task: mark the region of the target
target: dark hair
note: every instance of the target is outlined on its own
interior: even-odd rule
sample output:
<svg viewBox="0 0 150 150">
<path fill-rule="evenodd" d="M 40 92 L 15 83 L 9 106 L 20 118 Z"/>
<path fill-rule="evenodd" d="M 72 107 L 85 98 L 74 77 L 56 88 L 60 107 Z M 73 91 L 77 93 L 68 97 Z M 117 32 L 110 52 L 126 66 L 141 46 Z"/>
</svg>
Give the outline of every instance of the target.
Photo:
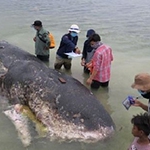
<svg viewBox="0 0 150 150">
<path fill-rule="evenodd" d="M 99 34 L 96 34 L 96 33 L 92 35 L 89 40 L 91 42 L 92 41 L 96 42 L 101 41 L 101 36 L 100 38 Z"/>
<path fill-rule="evenodd" d="M 131 118 L 131 123 L 135 125 L 138 129 L 138 130 L 142 130 L 145 134 L 146 135 L 148 136 L 150 133 L 150 115 L 149 117 L 148 113 L 143 113 L 145 114 L 139 114 L 135 116 L 133 116 L 132 120 Z"/>
</svg>

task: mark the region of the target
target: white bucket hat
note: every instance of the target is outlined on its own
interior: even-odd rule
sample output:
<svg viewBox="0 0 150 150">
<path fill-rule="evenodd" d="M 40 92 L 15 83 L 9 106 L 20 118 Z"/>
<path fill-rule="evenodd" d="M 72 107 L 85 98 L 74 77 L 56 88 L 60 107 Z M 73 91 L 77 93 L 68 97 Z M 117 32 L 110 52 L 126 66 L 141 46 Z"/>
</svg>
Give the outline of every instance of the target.
<svg viewBox="0 0 150 150">
<path fill-rule="evenodd" d="M 78 25 L 74 24 L 73 25 L 72 24 L 68 30 L 71 31 L 78 33 L 80 32 Z"/>
</svg>

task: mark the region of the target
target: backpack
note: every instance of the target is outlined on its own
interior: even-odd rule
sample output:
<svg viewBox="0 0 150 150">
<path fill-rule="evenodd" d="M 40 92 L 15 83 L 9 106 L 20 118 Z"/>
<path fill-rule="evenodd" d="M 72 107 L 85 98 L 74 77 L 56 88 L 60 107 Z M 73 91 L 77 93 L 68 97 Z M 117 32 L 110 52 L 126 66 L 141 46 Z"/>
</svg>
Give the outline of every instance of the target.
<svg viewBox="0 0 150 150">
<path fill-rule="evenodd" d="M 53 33 L 49 33 L 49 35 L 48 35 L 50 39 L 50 44 L 49 48 L 51 49 L 55 48 L 55 40 L 53 35 L 51 34 Z"/>
<path fill-rule="evenodd" d="M 50 39 L 50 44 L 49 49 L 51 49 L 55 48 L 55 40 L 53 35 L 51 35 L 53 34 L 48 32 L 48 36 Z M 40 34 L 38 34 L 39 39 L 43 42 L 46 43 L 46 42 L 42 37 L 44 36 Z"/>
</svg>

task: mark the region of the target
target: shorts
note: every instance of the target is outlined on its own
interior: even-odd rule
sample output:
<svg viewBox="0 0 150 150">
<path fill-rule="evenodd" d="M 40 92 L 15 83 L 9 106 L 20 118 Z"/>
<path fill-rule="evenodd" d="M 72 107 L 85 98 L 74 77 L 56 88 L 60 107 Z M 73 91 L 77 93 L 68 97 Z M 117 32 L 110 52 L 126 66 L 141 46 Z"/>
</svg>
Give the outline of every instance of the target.
<svg viewBox="0 0 150 150">
<path fill-rule="evenodd" d="M 48 62 L 49 60 L 49 55 L 37 55 L 37 58 L 41 60 L 42 61 Z"/>
<path fill-rule="evenodd" d="M 91 86 L 91 88 L 96 89 L 98 89 L 100 86 L 103 87 L 103 88 L 108 87 L 109 83 L 109 81 L 105 82 L 101 82 L 94 80 L 93 79 Z"/>
<path fill-rule="evenodd" d="M 66 70 L 70 70 L 71 68 L 71 63 L 72 59 L 70 58 L 71 59 L 63 58 L 57 55 L 56 58 L 55 65 L 54 63 L 54 68 L 57 70 L 61 69 L 62 65 L 63 65 Z"/>
</svg>

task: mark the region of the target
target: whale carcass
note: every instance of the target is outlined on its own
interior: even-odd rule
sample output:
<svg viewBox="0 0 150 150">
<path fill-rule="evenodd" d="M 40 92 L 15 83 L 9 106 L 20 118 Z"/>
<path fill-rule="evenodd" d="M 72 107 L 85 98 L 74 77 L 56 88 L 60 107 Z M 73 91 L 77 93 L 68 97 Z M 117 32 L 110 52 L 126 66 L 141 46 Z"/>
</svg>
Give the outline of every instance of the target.
<svg viewBox="0 0 150 150">
<path fill-rule="evenodd" d="M 56 139 L 72 140 L 79 141 L 90 142 L 88 141 L 95 142 L 104 139 L 111 136 L 114 131 L 115 126 L 112 119 L 108 113 L 105 109 L 92 93 L 82 84 L 77 80 L 70 76 L 57 71 L 46 66 L 46 65 L 33 55 L 5 41 L 0 41 L 0 84 L 1 94 L 5 95 L 8 98 L 11 105 L 19 104 L 28 106 L 35 115 L 37 119 L 41 121 L 48 129 L 48 133 L 47 133 L 49 137 L 55 136 Z M 63 78 L 66 82 L 59 81 Z"/>
</svg>

